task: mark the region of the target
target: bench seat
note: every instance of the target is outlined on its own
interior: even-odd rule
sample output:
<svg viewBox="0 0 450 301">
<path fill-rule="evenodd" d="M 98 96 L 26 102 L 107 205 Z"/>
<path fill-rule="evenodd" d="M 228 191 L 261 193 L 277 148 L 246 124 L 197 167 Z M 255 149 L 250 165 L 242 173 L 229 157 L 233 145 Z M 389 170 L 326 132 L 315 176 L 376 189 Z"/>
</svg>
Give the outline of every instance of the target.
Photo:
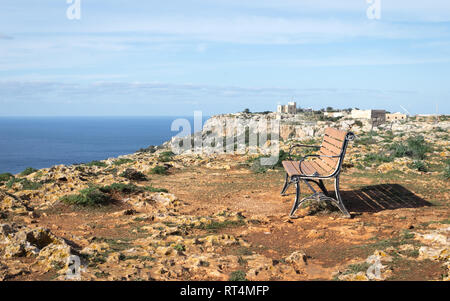
<svg viewBox="0 0 450 301">
<path fill-rule="evenodd" d="M 282 164 L 287 173 L 289 177 L 296 176 L 312 176 L 316 177 L 318 176 L 322 177 L 326 177 L 330 175 L 335 169 L 327 165 L 320 159 L 316 159 L 309 161 L 283 161 Z"/>
</svg>

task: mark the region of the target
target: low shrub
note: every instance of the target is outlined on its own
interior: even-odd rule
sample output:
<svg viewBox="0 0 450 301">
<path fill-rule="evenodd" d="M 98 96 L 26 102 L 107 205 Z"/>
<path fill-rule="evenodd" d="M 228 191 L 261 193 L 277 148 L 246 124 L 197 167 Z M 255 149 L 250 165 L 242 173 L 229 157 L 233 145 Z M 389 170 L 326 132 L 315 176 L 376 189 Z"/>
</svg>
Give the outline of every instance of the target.
<svg viewBox="0 0 450 301">
<path fill-rule="evenodd" d="M 113 160 L 113 164 L 118 166 L 123 164 L 130 163 L 134 162 L 134 160 L 126 158 L 121 158 L 119 159 L 118 159 L 114 161 Z"/>
<path fill-rule="evenodd" d="M 42 187 L 42 184 L 38 182 L 34 182 L 27 180 L 29 179 L 21 178 L 23 179 L 16 178 L 12 177 L 14 178 L 10 178 L 6 184 L 7 187 L 10 188 L 16 183 L 22 184 L 21 185 L 21 189 L 24 190 L 36 190 Z"/>
<path fill-rule="evenodd" d="M 155 188 L 151 186 L 140 187 L 133 184 L 119 183 L 113 183 L 113 184 L 101 187 L 102 186 L 92 186 L 88 188 L 82 190 L 77 194 L 73 194 L 64 196 L 59 199 L 67 204 L 71 205 L 84 206 L 93 206 L 108 205 L 114 200 L 113 196 L 117 194 L 121 194 L 123 195 L 144 192 L 144 191 L 159 192 L 167 192 L 166 189 Z"/>
<path fill-rule="evenodd" d="M 11 178 L 15 178 L 13 177 L 15 176 L 10 173 L 4 173 L 0 174 L 0 182 L 5 182 L 11 179 Z"/>
<path fill-rule="evenodd" d="M 393 157 L 388 155 L 382 154 L 372 153 L 370 153 L 366 155 L 363 160 L 364 162 L 369 164 L 376 163 L 380 164 L 381 163 L 386 163 L 391 162 L 395 159 Z"/>
<path fill-rule="evenodd" d="M 403 144 L 405 143 L 396 142 L 390 146 L 389 150 L 392 151 L 392 155 L 395 157 L 401 157 L 410 156 L 411 154 L 408 149 L 407 145 Z"/>
<path fill-rule="evenodd" d="M 155 174 L 166 175 L 167 173 L 167 168 L 163 166 L 156 166 L 150 170 L 150 174 Z"/>
<path fill-rule="evenodd" d="M 145 185 L 144 190 L 151 192 L 162 192 L 167 193 L 168 191 L 167 189 L 161 188 L 157 188 L 150 186 L 146 186 Z"/>
<path fill-rule="evenodd" d="M 391 145 L 390 150 L 393 151 L 393 156 L 398 157 L 410 157 L 419 160 L 424 160 L 426 157 L 426 153 L 432 151 L 431 147 L 425 140 L 423 136 L 414 136 L 416 137 L 411 137 L 406 140 L 406 142 L 397 142 Z"/>
<path fill-rule="evenodd" d="M 443 175 L 445 179 L 450 179 L 450 159 L 448 159 L 445 161 L 445 165 Z"/>
<path fill-rule="evenodd" d="M 60 198 L 60 200 L 67 204 L 71 205 L 84 206 L 94 206 L 105 205 L 111 202 L 111 197 L 102 191 L 97 187 L 90 187 L 80 191 L 80 193 L 78 194 L 67 195 Z"/>
<path fill-rule="evenodd" d="M 178 244 L 173 247 L 176 251 L 182 252 L 186 250 L 185 246 L 181 244 Z"/>
<path fill-rule="evenodd" d="M 29 167 L 27 168 L 18 175 L 21 176 L 26 176 L 31 174 L 37 171 L 38 170 L 31 167 Z"/>
<path fill-rule="evenodd" d="M 133 184 L 118 183 L 114 183 L 112 184 L 107 186 L 101 187 L 98 189 L 102 192 L 111 194 L 112 193 L 116 193 L 129 194 L 142 191 L 143 189 Z"/>
<path fill-rule="evenodd" d="M 428 165 L 425 162 L 420 160 L 415 160 L 417 161 L 412 162 L 409 167 L 413 169 L 417 170 L 421 172 L 427 172 L 429 168 L 428 169 Z"/>
<path fill-rule="evenodd" d="M 137 152 L 146 153 L 152 153 L 156 152 L 157 148 L 157 147 L 152 145 L 146 148 L 142 148 L 137 151 Z"/>
<path fill-rule="evenodd" d="M 137 181 L 146 181 L 147 179 L 147 177 L 141 172 L 137 171 L 134 169 L 129 168 L 124 171 L 124 172 L 119 175 L 130 180 Z"/>
<path fill-rule="evenodd" d="M 356 119 L 354 124 L 359 127 L 363 127 L 363 125 L 362 121 L 358 120 L 357 121 Z"/>
<path fill-rule="evenodd" d="M 161 162 L 168 162 L 172 160 L 174 155 L 176 155 L 171 151 L 164 151 L 166 152 L 162 152 L 159 156 L 158 160 Z"/>
<path fill-rule="evenodd" d="M 347 268 L 344 272 L 343 274 L 355 274 L 361 272 L 366 272 L 369 268 L 372 265 L 364 261 L 364 263 L 350 264 L 352 265 L 347 266 Z"/>
<path fill-rule="evenodd" d="M 211 223 L 207 224 L 202 224 L 196 228 L 205 230 L 209 230 L 213 232 L 214 232 L 221 229 L 237 227 L 243 226 L 245 225 L 245 221 L 241 218 L 237 220 L 226 220 L 222 222 L 216 221 L 212 221 Z"/>
<path fill-rule="evenodd" d="M 355 140 L 354 144 L 355 146 L 364 145 L 368 145 L 375 144 L 377 141 L 373 138 L 369 136 L 365 137 L 359 137 L 359 138 Z"/>
<path fill-rule="evenodd" d="M 230 275 L 229 281 L 247 281 L 246 276 L 246 275 L 245 271 L 239 270 L 235 271 L 233 271 Z"/>
<path fill-rule="evenodd" d="M 105 167 L 108 165 L 104 162 L 98 161 L 93 160 L 95 161 L 92 161 L 88 163 L 84 164 L 87 166 L 92 166 Z"/>
</svg>

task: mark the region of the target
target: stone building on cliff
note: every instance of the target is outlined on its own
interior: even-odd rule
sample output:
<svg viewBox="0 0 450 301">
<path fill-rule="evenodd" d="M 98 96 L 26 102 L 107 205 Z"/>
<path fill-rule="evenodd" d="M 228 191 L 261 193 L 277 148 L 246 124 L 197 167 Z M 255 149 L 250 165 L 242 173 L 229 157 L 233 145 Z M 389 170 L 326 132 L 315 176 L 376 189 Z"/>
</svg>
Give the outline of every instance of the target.
<svg viewBox="0 0 450 301">
<path fill-rule="evenodd" d="M 288 104 L 286 105 L 278 105 L 277 108 L 277 113 L 282 114 L 295 114 L 297 113 L 297 109 L 296 102 L 288 102 Z"/>
</svg>

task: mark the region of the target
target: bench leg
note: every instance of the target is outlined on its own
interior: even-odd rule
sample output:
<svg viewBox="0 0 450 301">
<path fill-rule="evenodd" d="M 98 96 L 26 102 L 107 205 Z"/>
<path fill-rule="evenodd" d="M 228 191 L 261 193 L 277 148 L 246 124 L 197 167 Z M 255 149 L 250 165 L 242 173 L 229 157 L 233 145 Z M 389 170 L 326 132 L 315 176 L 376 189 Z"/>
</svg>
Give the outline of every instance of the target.
<svg viewBox="0 0 450 301">
<path fill-rule="evenodd" d="M 316 184 L 322 191 L 326 196 L 329 196 L 329 194 L 322 180 L 318 180 L 318 181 L 310 179 L 304 180 L 306 183 L 315 194 L 317 192 L 310 186 L 308 182 L 312 182 Z"/>
<path fill-rule="evenodd" d="M 336 203 L 341 212 L 345 215 L 346 218 L 351 218 L 351 216 L 349 212 L 347 210 L 344 205 L 340 194 L 339 185 L 339 177 L 338 175 L 335 179 L 335 191 L 336 195 L 337 203 Z"/>
<path fill-rule="evenodd" d="M 301 202 L 300 201 L 300 182 L 298 181 L 295 182 L 296 188 L 296 195 L 294 203 L 289 216 L 290 218 L 294 218 L 295 217 L 294 214 L 298 208 Z"/>
<path fill-rule="evenodd" d="M 326 196 L 329 196 L 329 194 L 322 180 L 319 180 L 318 185 L 323 192 Z"/>
<path fill-rule="evenodd" d="M 285 182 L 282 190 L 281 193 L 281 195 L 283 196 L 287 195 L 285 193 L 289 186 L 291 182 L 290 181 L 289 176 L 286 172 Z"/>
</svg>

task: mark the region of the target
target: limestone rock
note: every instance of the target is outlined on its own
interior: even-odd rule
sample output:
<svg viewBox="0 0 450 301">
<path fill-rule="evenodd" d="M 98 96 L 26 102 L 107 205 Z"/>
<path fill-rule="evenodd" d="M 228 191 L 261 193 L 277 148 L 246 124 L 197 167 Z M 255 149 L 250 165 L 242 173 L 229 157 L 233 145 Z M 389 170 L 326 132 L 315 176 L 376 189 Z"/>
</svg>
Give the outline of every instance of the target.
<svg viewBox="0 0 450 301">
<path fill-rule="evenodd" d="M 5 248 L 4 257 L 8 258 L 15 257 L 30 256 L 37 255 L 41 249 L 52 243 L 61 243 L 61 240 L 52 234 L 51 235 L 50 230 L 44 228 L 40 228 L 32 229 L 25 228 L 17 231 L 17 232 L 9 234 L 7 240 L 7 245 Z"/>
<path fill-rule="evenodd" d="M 294 267 L 299 268 L 304 266 L 307 262 L 307 255 L 302 251 L 296 251 L 291 254 L 285 259 L 286 262 L 294 265 Z"/>
<path fill-rule="evenodd" d="M 62 243 L 54 243 L 50 244 L 45 247 L 40 251 L 38 256 L 39 264 L 43 266 L 45 271 L 50 271 L 48 270 L 55 269 L 65 271 L 67 267 L 69 256 L 73 255 L 73 252 L 70 246 L 65 243 L 61 242 Z"/>
</svg>

